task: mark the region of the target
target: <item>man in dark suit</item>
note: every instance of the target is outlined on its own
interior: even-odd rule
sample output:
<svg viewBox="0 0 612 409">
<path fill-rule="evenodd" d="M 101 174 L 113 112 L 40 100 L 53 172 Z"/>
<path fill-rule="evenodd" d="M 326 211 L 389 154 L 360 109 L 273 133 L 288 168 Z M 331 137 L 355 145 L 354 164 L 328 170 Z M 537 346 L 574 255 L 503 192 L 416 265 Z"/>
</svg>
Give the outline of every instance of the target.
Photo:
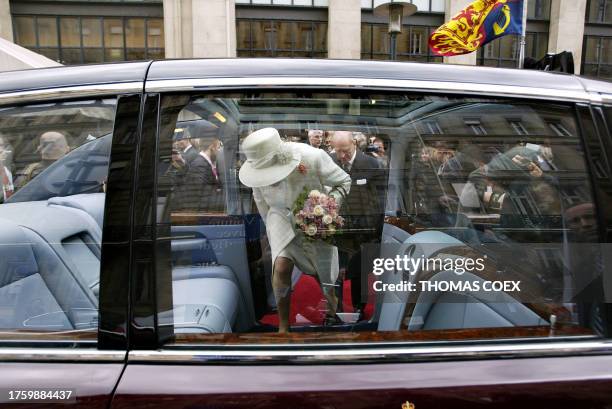
<svg viewBox="0 0 612 409">
<path fill-rule="evenodd" d="M 376 159 L 361 152 L 357 147 L 351 131 L 335 131 L 332 140 L 334 151 L 331 158 L 351 176 L 351 188 L 340 211 L 346 222 L 343 233 L 337 241 L 340 251 L 344 253 L 348 261 L 346 268 L 347 276 L 351 281 L 351 295 L 353 307 L 362 313 L 365 301 L 362 296 L 362 284 L 367 281 L 367 271 L 362 271 L 361 260 L 362 251 L 361 244 L 375 245 L 380 243 L 384 216 L 384 200 L 385 172 Z"/>
<path fill-rule="evenodd" d="M 189 166 L 192 161 L 198 157 L 198 152 L 196 148 L 192 145 L 191 140 L 191 136 L 190 132 L 188 128 L 176 128 L 174 137 L 175 141 L 175 145 L 179 152 L 186 165 Z"/>
<path fill-rule="evenodd" d="M 224 199 L 216 163 L 217 165 L 217 157 L 221 151 L 222 147 L 221 141 L 215 137 L 205 137 L 200 139 L 200 146 L 203 148 L 189 164 L 185 175 L 183 184 L 177 188 L 174 197 L 174 208 L 203 211 L 208 212 L 224 211 Z"/>
</svg>

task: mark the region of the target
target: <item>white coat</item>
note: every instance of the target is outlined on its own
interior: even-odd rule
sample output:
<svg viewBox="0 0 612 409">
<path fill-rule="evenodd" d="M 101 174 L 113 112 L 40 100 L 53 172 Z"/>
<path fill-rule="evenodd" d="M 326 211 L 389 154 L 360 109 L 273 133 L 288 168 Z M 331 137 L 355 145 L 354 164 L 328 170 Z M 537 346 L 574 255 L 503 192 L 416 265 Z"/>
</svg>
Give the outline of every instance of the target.
<svg viewBox="0 0 612 409">
<path fill-rule="evenodd" d="M 348 194 L 351 184 L 350 176 L 339 167 L 326 152 L 302 143 L 286 143 L 294 150 L 301 154 L 301 164 L 305 166 L 305 171 L 301 173 L 298 167 L 282 181 L 270 186 L 253 188 L 253 195 L 259 212 L 265 224 L 268 238 L 271 248 L 272 262 L 289 245 L 299 245 L 299 249 L 293 248 L 292 255 L 298 253 L 303 259 L 294 260 L 297 266 L 306 274 L 317 275 L 322 283 L 334 284 L 338 275 L 338 252 L 336 247 L 319 240 L 313 242 L 305 240 L 301 231 L 296 230 L 292 209 L 297 198 L 306 188 L 310 191 L 315 189 L 333 196 L 341 207 L 343 197 Z"/>
</svg>

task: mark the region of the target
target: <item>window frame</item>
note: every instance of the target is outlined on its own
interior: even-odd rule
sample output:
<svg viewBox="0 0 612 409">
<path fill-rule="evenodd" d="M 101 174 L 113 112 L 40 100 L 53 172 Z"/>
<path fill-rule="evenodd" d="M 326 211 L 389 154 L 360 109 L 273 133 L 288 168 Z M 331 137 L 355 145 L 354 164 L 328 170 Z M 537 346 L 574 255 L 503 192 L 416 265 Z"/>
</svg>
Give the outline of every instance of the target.
<svg viewBox="0 0 612 409">
<path fill-rule="evenodd" d="M 115 254 L 116 249 L 122 247 L 124 255 L 131 245 L 131 241 L 115 242 L 119 237 L 117 233 L 122 230 L 130 230 L 131 222 L 119 226 L 113 223 L 113 214 L 110 210 L 112 206 L 119 209 L 125 208 L 122 191 L 125 186 L 129 190 L 134 183 L 124 172 L 126 168 L 134 168 L 135 161 L 125 161 L 125 149 L 119 149 L 115 141 L 128 137 L 125 125 L 135 120 L 139 123 L 138 116 L 134 117 L 134 112 L 130 115 L 120 117 L 119 112 L 130 97 L 139 107 L 143 81 L 120 84 L 109 83 L 101 85 L 73 86 L 25 91 L 21 91 L 0 95 L 0 107 L 35 105 L 48 102 L 67 102 L 91 99 L 117 98 L 113 130 L 113 140 L 109 162 L 109 169 L 102 235 L 100 269 L 100 291 L 98 309 L 98 331 L 89 331 L 80 335 L 72 331 L 61 333 L 40 333 L 27 334 L 16 332 L 0 332 L 0 355 L 8 354 L 16 361 L 38 361 L 42 359 L 51 361 L 90 362 L 119 362 L 123 360 L 127 346 L 127 333 L 116 332 L 119 327 L 127 322 L 128 310 L 127 298 L 117 300 L 114 291 L 109 291 L 109 283 L 122 283 L 127 290 L 127 279 L 129 275 L 124 269 L 119 270 L 108 262 L 111 253 Z M 21 348 L 18 352 L 15 347 Z"/>
<path fill-rule="evenodd" d="M 518 337 L 514 338 L 503 337 L 499 339 L 465 338 L 462 342 L 439 340 L 435 343 L 445 345 L 439 348 L 423 347 L 422 351 L 415 349 L 420 345 L 426 345 L 435 339 L 402 340 L 362 343 L 358 341 L 348 345 L 340 343 L 319 344 L 283 343 L 264 345 L 260 342 L 254 341 L 254 345 L 238 343 L 228 340 L 226 345 L 218 339 L 211 344 L 157 345 L 158 352 L 145 351 L 130 353 L 130 357 L 141 362 L 156 362 L 160 359 L 168 359 L 175 362 L 193 362 L 202 358 L 208 362 L 229 361 L 240 363 L 252 362 L 256 363 L 262 360 L 278 362 L 292 362 L 296 360 L 300 362 L 337 362 L 339 358 L 357 362 L 364 360 L 402 360 L 413 361 L 426 355 L 433 359 L 456 359 L 461 356 L 466 357 L 466 351 L 461 349 L 461 342 L 472 345 L 478 356 L 488 356 L 487 345 L 498 343 L 505 345 L 504 351 L 512 356 L 521 356 L 525 353 L 540 356 L 556 353 L 556 346 L 544 336 L 535 338 Z M 180 81 L 149 82 L 146 92 L 156 92 L 162 95 L 182 93 L 186 95 L 217 94 L 241 92 L 249 92 L 251 86 L 257 83 L 253 78 L 242 78 L 227 84 L 224 79 L 212 80 L 203 79 L 200 85 L 191 81 L 188 88 L 184 88 Z M 354 92 L 349 85 L 321 86 L 326 82 L 312 79 L 308 86 L 289 85 L 292 81 L 283 78 L 277 85 L 270 85 L 270 78 L 266 78 L 257 92 L 304 92 L 304 88 L 314 91 L 337 92 Z M 492 91 L 478 92 L 479 86 L 475 92 L 469 93 L 448 91 L 441 94 L 460 97 L 485 96 L 496 98 L 509 98 L 529 102 L 540 101 L 549 102 L 554 98 L 542 99 L 541 94 L 532 96 L 499 94 Z M 408 88 L 401 87 L 386 88 L 379 85 L 369 85 L 365 91 L 380 92 L 388 91 L 392 92 L 435 93 L 440 91 L 421 89 L 414 84 Z M 591 336 L 578 335 L 558 339 L 574 344 L 579 348 L 589 342 L 599 343 Z M 573 106 L 582 101 L 570 99 L 562 102 Z M 384 356 L 376 355 L 377 347 L 386 351 Z M 583 132 L 581 125 L 577 123 L 579 133 L 581 140 Z M 442 351 L 448 351 L 452 357 L 443 357 Z M 354 79 L 351 83 L 355 85 L 361 81 Z M 392 350 L 387 349 L 390 343 L 394 346 Z M 493 356 L 501 356 L 496 352 L 492 352 Z M 360 80 L 367 84 L 369 80 Z M 482 86 L 483 91 L 489 87 Z"/>
</svg>

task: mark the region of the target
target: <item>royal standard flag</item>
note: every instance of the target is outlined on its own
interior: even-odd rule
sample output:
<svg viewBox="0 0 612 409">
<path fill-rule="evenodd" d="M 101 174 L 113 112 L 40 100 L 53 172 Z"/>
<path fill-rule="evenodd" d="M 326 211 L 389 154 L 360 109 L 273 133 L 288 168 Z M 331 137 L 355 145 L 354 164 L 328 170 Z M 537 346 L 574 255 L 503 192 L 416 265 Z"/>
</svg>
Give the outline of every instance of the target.
<svg viewBox="0 0 612 409">
<path fill-rule="evenodd" d="M 451 56 L 465 54 L 475 51 L 480 47 L 500 37 L 510 34 L 522 34 L 522 24 L 524 0 L 476 0 L 449 21 L 433 32 L 429 39 L 429 46 L 433 53 L 442 56 Z"/>
</svg>

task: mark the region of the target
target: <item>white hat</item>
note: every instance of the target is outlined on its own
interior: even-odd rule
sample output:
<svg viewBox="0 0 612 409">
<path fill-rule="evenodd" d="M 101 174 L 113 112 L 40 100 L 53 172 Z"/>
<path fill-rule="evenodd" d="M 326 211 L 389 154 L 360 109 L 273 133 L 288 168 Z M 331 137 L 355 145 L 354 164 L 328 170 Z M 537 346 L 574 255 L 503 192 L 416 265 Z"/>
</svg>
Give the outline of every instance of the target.
<svg viewBox="0 0 612 409">
<path fill-rule="evenodd" d="M 246 161 L 239 170 L 239 178 L 242 183 L 249 187 L 261 187 L 271 185 L 280 181 L 287 177 L 298 165 L 301 159 L 300 153 L 291 149 L 291 144 L 283 142 L 277 130 L 273 128 L 263 128 L 248 135 L 244 140 L 241 146 L 242 150 L 246 157 Z"/>
</svg>

